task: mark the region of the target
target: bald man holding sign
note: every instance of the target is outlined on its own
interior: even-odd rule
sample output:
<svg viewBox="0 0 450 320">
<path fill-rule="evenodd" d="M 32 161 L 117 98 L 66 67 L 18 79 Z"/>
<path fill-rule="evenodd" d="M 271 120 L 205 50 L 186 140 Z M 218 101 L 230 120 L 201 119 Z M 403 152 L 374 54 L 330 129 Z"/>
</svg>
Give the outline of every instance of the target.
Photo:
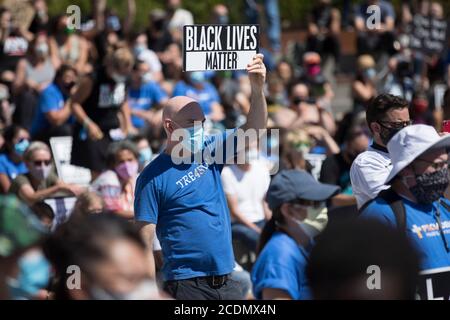
<svg viewBox="0 0 450 320">
<path fill-rule="evenodd" d="M 205 137 L 203 131 L 203 124 L 205 117 L 197 101 L 184 96 L 171 98 L 163 110 L 163 124 L 168 137 L 166 149 L 144 169 L 137 182 L 135 194 L 135 219 L 148 246 L 151 272 L 154 277 L 154 262 L 151 250 L 155 231 L 161 244 L 164 261 L 163 270 L 165 290 L 176 299 L 242 299 L 239 284 L 228 277 L 234 268 L 234 256 L 232 246 L 230 217 L 220 178 L 224 161 L 204 161 L 203 157 L 198 161 L 197 154 L 205 150 L 212 155 L 220 155 L 227 158 L 234 157 L 239 150 L 235 147 L 232 152 L 225 146 L 235 145 L 235 129 L 224 133 Z M 263 91 L 266 73 L 262 54 L 257 54 L 247 66 L 247 70 L 251 84 L 251 107 L 247 117 L 247 122 L 240 129 L 247 130 L 251 129 L 258 130 L 265 129 L 267 120 L 267 107 Z M 183 138 L 179 140 L 180 132 Z"/>
</svg>

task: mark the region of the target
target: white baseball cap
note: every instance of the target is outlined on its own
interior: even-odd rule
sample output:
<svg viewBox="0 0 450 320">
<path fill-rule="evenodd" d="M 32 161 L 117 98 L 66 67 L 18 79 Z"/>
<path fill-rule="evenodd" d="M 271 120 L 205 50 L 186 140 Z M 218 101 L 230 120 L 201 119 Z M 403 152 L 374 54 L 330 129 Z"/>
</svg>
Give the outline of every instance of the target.
<svg viewBox="0 0 450 320">
<path fill-rule="evenodd" d="M 387 148 L 392 161 L 393 167 L 385 182 L 385 184 L 389 183 L 396 175 L 410 164 L 417 158 L 425 152 L 432 149 L 450 147 L 450 133 L 440 137 L 434 127 L 422 124 L 418 124 L 405 127 L 395 134 L 387 144 Z"/>
</svg>

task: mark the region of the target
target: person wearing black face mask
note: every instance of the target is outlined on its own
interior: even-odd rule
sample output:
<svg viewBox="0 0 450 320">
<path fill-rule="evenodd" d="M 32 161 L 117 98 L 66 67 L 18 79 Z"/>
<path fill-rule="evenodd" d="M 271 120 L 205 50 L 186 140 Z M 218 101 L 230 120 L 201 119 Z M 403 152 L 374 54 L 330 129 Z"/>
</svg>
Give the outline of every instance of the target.
<svg viewBox="0 0 450 320">
<path fill-rule="evenodd" d="M 61 136 L 70 136 L 72 133 L 72 126 L 73 120 L 69 103 L 68 98 L 77 80 L 77 72 L 74 67 L 67 65 L 62 65 L 57 73 L 54 82 L 50 85 L 41 93 L 38 106 L 32 122 L 31 130 L 31 134 L 34 139 L 48 142 L 50 137 Z"/>
<path fill-rule="evenodd" d="M 366 150 L 369 144 L 369 139 L 367 133 L 360 127 L 355 126 L 349 129 L 344 142 L 344 146 L 340 153 L 327 157 L 322 164 L 319 181 L 325 183 L 339 185 L 342 191 L 331 199 L 329 206 L 333 207 L 348 206 L 354 206 L 356 202 L 353 192 L 349 174 L 350 168 L 354 160 L 358 155 Z"/>
<path fill-rule="evenodd" d="M 354 194 L 357 201 L 357 207 L 360 208 L 370 200 L 377 196 L 379 192 L 390 187 L 384 185 L 384 181 L 392 168 L 390 156 L 386 148 L 388 141 L 402 128 L 411 124 L 408 102 L 403 98 L 389 94 L 381 94 L 371 100 L 366 111 L 366 120 L 373 137 L 373 141 L 367 151 L 359 155 L 353 163 L 350 172 L 350 176 Z"/>
<path fill-rule="evenodd" d="M 390 141 L 387 146 L 393 166 L 384 183 L 391 185 L 391 189 L 382 193 L 367 205 L 361 213 L 361 218 L 376 218 L 406 233 L 407 237 L 412 241 L 419 251 L 421 258 L 421 270 L 450 267 L 450 236 L 448 232 L 450 221 L 450 201 L 443 196 L 449 184 L 448 155 L 448 149 L 450 145 L 450 135 L 440 136 L 433 127 L 421 124 L 407 127 L 398 132 Z M 385 195 L 390 192 L 389 198 Z"/>
</svg>

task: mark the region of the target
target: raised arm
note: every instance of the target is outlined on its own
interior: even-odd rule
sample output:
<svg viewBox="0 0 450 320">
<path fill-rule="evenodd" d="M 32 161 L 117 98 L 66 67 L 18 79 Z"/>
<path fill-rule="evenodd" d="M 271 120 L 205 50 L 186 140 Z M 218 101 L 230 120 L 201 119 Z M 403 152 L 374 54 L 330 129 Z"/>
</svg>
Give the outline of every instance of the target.
<svg viewBox="0 0 450 320">
<path fill-rule="evenodd" d="M 251 86 L 251 95 L 250 108 L 249 112 L 247 116 L 247 121 L 242 127 L 243 130 L 252 129 L 258 130 L 266 128 L 267 120 L 267 105 L 264 93 L 264 87 L 266 75 L 266 68 L 263 62 L 263 55 L 258 53 L 248 65 L 247 70 L 249 75 Z"/>
</svg>

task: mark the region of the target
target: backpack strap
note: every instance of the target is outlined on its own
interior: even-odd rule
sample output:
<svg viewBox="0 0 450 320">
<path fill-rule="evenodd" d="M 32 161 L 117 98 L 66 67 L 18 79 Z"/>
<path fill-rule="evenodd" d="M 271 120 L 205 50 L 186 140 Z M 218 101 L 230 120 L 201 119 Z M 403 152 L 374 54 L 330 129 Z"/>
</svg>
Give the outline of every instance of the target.
<svg viewBox="0 0 450 320">
<path fill-rule="evenodd" d="M 381 197 L 390 207 L 393 212 L 395 217 L 398 230 L 405 232 L 406 230 L 406 213 L 404 205 L 401 197 L 397 195 L 398 194 L 390 188 L 380 192 L 377 197 Z M 360 208 L 359 213 L 361 213 L 368 205 L 374 201 L 374 198 L 366 203 Z"/>
</svg>

